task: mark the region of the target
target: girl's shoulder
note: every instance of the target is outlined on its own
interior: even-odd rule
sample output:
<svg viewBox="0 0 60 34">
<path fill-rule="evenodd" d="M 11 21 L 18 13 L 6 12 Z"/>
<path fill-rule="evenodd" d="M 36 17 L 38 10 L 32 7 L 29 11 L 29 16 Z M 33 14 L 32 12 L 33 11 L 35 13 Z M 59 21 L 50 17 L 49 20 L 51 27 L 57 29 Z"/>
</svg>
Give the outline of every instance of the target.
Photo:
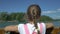
<svg viewBox="0 0 60 34">
<path fill-rule="evenodd" d="M 40 24 L 46 24 L 43 22 L 37 22 Z"/>
<path fill-rule="evenodd" d="M 45 26 L 46 28 L 46 24 L 44 22 L 40 22 L 37 24 Z"/>
<path fill-rule="evenodd" d="M 26 24 L 29 24 L 27 23 L 20 23 L 22 24 L 18 24 L 18 26 L 22 26 Z"/>
</svg>

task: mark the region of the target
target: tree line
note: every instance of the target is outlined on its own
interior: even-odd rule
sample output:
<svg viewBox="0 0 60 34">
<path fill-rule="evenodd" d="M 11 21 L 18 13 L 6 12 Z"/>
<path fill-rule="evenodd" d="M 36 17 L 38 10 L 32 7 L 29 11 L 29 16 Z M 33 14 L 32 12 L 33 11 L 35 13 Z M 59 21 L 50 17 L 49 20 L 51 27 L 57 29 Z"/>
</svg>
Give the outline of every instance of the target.
<svg viewBox="0 0 60 34">
<path fill-rule="evenodd" d="M 23 19 L 26 17 L 24 17 L 25 15 L 26 14 L 22 12 L 12 13 L 4 12 L 0 12 L 0 22 L 1 20 L 4 21 L 10 21 L 17 20 L 15 21 L 25 22 L 27 20 Z M 43 15 L 43 16 L 40 17 L 39 21 L 52 21 L 53 19 L 51 17 Z"/>
</svg>

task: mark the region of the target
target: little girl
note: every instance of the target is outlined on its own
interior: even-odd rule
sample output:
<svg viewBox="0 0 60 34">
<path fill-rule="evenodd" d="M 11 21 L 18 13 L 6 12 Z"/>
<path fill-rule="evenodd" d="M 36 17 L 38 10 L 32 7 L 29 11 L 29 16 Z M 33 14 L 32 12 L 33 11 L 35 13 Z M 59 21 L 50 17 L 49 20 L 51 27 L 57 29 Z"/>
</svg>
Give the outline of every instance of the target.
<svg viewBox="0 0 60 34">
<path fill-rule="evenodd" d="M 5 27 L 4 30 L 7 31 L 12 31 L 19 32 L 21 34 L 45 34 L 46 32 L 46 28 L 50 28 L 53 27 L 53 24 L 49 23 L 46 24 L 42 22 L 38 22 L 39 19 L 41 15 L 41 7 L 40 9 L 39 5 L 34 4 L 29 6 L 27 11 L 28 23 L 24 24 L 14 25 Z"/>
</svg>

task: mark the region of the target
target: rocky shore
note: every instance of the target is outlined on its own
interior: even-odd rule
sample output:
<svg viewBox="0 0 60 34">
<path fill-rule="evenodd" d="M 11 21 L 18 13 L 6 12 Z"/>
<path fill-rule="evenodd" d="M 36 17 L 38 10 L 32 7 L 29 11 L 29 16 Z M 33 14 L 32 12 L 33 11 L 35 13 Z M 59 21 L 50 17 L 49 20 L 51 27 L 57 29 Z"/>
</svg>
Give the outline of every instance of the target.
<svg viewBox="0 0 60 34">
<path fill-rule="evenodd" d="M 51 33 L 54 34 L 60 34 L 60 27 L 55 27 L 52 31 Z"/>
</svg>

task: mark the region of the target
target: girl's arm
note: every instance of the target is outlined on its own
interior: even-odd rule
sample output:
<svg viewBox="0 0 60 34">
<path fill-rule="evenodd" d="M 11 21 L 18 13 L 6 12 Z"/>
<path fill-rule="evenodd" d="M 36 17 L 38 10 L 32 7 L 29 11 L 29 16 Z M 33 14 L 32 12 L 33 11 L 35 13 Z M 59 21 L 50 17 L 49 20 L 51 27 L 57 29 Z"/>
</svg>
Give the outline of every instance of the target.
<svg viewBox="0 0 60 34">
<path fill-rule="evenodd" d="M 54 27 L 53 24 L 54 23 L 46 23 L 46 28 L 49 28 Z"/>
<path fill-rule="evenodd" d="M 12 26 L 7 26 L 3 29 L 6 31 L 13 31 L 18 32 L 18 26 L 16 25 L 10 25 Z"/>
</svg>

